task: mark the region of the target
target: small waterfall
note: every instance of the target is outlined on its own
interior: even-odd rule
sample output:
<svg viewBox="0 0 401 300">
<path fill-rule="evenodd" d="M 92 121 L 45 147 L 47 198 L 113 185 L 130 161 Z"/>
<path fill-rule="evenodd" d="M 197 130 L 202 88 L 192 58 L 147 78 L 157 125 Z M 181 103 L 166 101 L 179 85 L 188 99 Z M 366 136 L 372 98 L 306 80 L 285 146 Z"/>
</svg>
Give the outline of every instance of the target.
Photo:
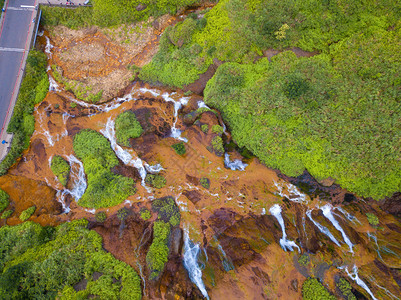
<svg viewBox="0 0 401 300">
<path fill-rule="evenodd" d="M 331 233 L 328 228 L 320 224 L 314 220 L 313 219 L 311 214 L 312 210 L 308 210 L 306 213 L 306 214 L 308 217 L 321 232 L 327 236 L 338 246 L 340 246 L 340 244 L 337 240 Z"/>
<path fill-rule="evenodd" d="M 280 244 L 284 251 L 288 251 L 287 250 L 293 251 L 293 247 L 299 248 L 297 249 L 300 253 L 300 249 L 297 244 L 293 241 L 287 240 L 284 221 L 282 217 L 281 212 L 282 211 L 280 205 L 276 204 L 275 203 L 269 210 L 272 215 L 277 219 L 282 229 L 282 232 L 283 236 L 280 240 Z"/>
<path fill-rule="evenodd" d="M 322 210 L 323 214 L 333 225 L 338 231 L 340 231 L 346 244 L 348 245 L 351 253 L 355 253 L 353 251 L 353 245 L 342 228 L 338 222 L 334 217 L 332 213 L 332 206 L 329 204 L 327 204 L 320 208 Z"/>
<path fill-rule="evenodd" d="M 57 201 L 61 203 L 63 210 L 63 212 L 61 212 L 66 214 L 70 212 L 70 208 L 66 205 L 65 200 L 66 194 L 68 193 L 67 190 L 62 190 L 64 191 L 58 190 L 57 189 L 56 197 Z"/>
<path fill-rule="evenodd" d="M 51 59 L 52 57 L 51 49 L 53 48 L 53 46 L 50 41 L 50 39 L 46 36 L 45 35 L 46 40 L 45 53 L 48 54 Z"/>
<path fill-rule="evenodd" d="M 211 108 L 207 106 L 204 101 L 201 100 L 197 102 L 198 106 L 198 108 L 205 108 L 209 109 Z"/>
<path fill-rule="evenodd" d="M 48 77 L 49 79 L 49 91 L 61 92 L 60 91 L 60 89 L 58 84 L 53 77 L 49 75 Z"/>
<path fill-rule="evenodd" d="M 156 164 L 152 166 L 148 165 L 150 164 L 145 163 L 144 166 L 145 164 L 145 169 L 146 169 L 148 173 L 154 174 L 158 173 L 163 170 L 165 169 L 160 165 L 162 164 Z"/>
<path fill-rule="evenodd" d="M 335 209 L 342 213 L 347 219 L 348 220 L 354 223 L 357 222 L 360 224 L 362 223 L 357 219 L 357 218 L 346 211 L 342 208 L 343 207 L 338 206 L 336 207 L 335 208 Z"/>
<path fill-rule="evenodd" d="M 377 299 L 373 294 L 367 285 L 359 278 L 358 273 L 358 269 L 356 265 L 354 265 L 351 274 L 348 270 L 348 267 L 345 267 L 345 270 L 348 276 L 354 281 L 361 287 L 371 296 L 373 300 L 377 300 Z"/>
<path fill-rule="evenodd" d="M 209 299 L 205 286 L 202 279 L 202 271 L 199 266 L 197 260 L 200 250 L 200 246 L 192 242 L 189 237 L 189 231 L 188 227 L 184 229 L 184 256 L 183 260 L 184 266 L 188 272 L 190 279 L 198 288 L 206 299 Z"/>
<path fill-rule="evenodd" d="M 288 192 L 284 190 L 283 186 L 276 182 L 273 183 L 276 187 L 280 196 L 289 199 L 290 201 L 299 203 L 303 204 L 307 204 L 309 202 L 308 201 L 305 194 L 298 190 L 296 186 L 292 185 L 291 183 L 287 183 L 286 185 Z"/>
<path fill-rule="evenodd" d="M 227 153 L 225 153 L 224 163 L 226 168 L 233 170 L 237 170 L 244 171 L 248 164 L 243 163 L 241 160 L 237 159 L 233 161 L 230 161 L 230 155 Z"/>
<path fill-rule="evenodd" d="M 185 138 L 181 137 L 181 132 L 182 131 L 175 127 L 178 120 L 178 112 L 181 108 L 182 106 L 187 104 L 189 100 L 189 97 L 182 97 L 177 101 L 176 102 L 173 98 L 172 99 L 168 93 L 164 93 L 163 95 L 162 93 L 162 98 L 167 102 L 173 102 L 174 104 L 174 117 L 175 119 L 173 125 L 171 129 L 171 137 L 185 142 L 189 141 Z M 170 94 L 174 96 L 175 93 Z"/>
<path fill-rule="evenodd" d="M 75 201 L 78 201 L 83 195 L 84 194 L 87 187 L 86 176 L 85 177 L 84 167 L 81 161 L 77 159 L 74 155 L 70 154 L 72 155 L 67 156 L 67 158 L 70 164 L 71 168 L 70 174 L 70 178 L 74 178 L 73 186 L 72 190 L 67 190 L 68 193 L 72 195 L 75 199 Z"/>
<path fill-rule="evenodd" d="M 227 256 L 225 252 L 220 244 L 217 245 L 219 246 L 217 246 L 221 254 L 222 255 L 219 255 L 222 262 L 223 267 L 226 272 L 231 271 L 229 270 L 234 270 L 235 268 L 232 262 Z"/>
</svg>

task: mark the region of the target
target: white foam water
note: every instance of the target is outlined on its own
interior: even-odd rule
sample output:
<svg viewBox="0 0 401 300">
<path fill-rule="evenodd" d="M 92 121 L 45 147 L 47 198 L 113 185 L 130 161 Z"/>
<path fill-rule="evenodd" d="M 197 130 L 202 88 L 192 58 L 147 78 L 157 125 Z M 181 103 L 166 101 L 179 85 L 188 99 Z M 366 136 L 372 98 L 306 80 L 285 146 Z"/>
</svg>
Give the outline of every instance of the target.
<svg viewBox="0 0 401 300">
<path fill-rule="evenodd" d="M 237 159 L 233 161 L 230 161 L 230 155 L 227 153 L 225 153 L 224 163 L 226 168 L 228 168 L 232 170 L 235 170 L 244 171 L 248 164 L 242 162 L 241 160 Z"/>
<path fill-rule="evenodd" d="M 74 155 L 70 154 L 72 155 L 67 156 L 67 160 L 69 161 L 71 168 L 70 174 L 70 178 L 74 180 L 72 190 L 67 190 L 68 193 L 72 195 L 75 199 L 75 201 L 78 201 L 83 195 L 84 194 L 87 187 L 87 183 L 83 165 L 81 161 L 77 159 Z"/>
<path fill-rule="evenodd" d="M 344 268 L 348 276 L 354 281 L 361 287 L 371 296 L 373 300 L 377 300 L 377 299 L 366 284 L 360 279 L 358 273 L 358 269 L 356 265 L 354 265 L 352 271 L 353 272 L 349 272 L 347 267 Z"/>
<path fill-rule="evenodd" d="M 333 225 L 337 230 L 341 233 L 345 243 L 347 244 L 349 248 L 351 253 L 355 253 L 353 251 L 353 245 L 346 234 L 343 229 L 338 222 L 334 217 L 332 213 L 332 211 L 333 207 L 329 204 L 327 204 L 320 208 L 322 210 L 323 214 Z"/>
<path fill-rule="evenodd" d="M 189 231 L 188 227 L 184 227 L 184 256 L 183 260 L 184 266 L 188 272 L 190 279 L 198 288 L 206 299 L 209 299 L 209 297 L 202 279 L 202 272 L 197 261 L 200 250 L 200 246 L 192 242 L 189 237 Z"/>
<path fill-rule="evenodd" d="M 59 92 L 60 90 L 58 83 L 55 81 L 53 77 L 49 75 L 48 77 L 49 79 L 49 91 L 52 91 Z"/>
<path fill-rule="evenodd" d="M 175 94 L 176 93 L 169 94 L 164 92 L 161 96 L 166 102 L 170 102 L 174 103 L 174 121 L 173 125 L 171 129 L 171 137 L 185 142 L 189 142 L 188 141 L 187 139 L 182 137 L 181 134 L 181 130 L 179 130 L 176 126 L 178 119 L 178 112 L 181 108 L 183 106 L 187 104 L 189 100 L 189 97 L 181 97 L 178 101 L 174 100 L 171 96 Z"/>
<path fill-rule="evenodd" d="M 52 57 L 51 48 L 52 50 L 53 46 L 50 41 L 50 39 L 46 36 L 45 35 L 46 40 L 45 53 L 49 55 L 50 59 Z"/>
<path fill-rule="evenodd" d="M 305 204 L 309 203 L 308 202 L 307 197 L 305 194 L 298 190 L 298 188 L 290 183 L 286 183 L 287 191 L 286 190 L 285 191 L 283 186 L 276 182 L 274 182 L 275 187 L 276 186 L 278 193 L 281 197 L 284 197 L 290 200 L 290 201 Z"/>
<path fill-rule="evenodd" d="M 288 251 L 287 250 L 293 251 L 293 248 L 296 247 L 300 253 L 300 249 L 298 245 L 293 241 L 287 240 L 284 221 L 281 214 L 282 211 L 280 205 L 276 204 L 275 203 L 269 210 L 272 215 L 277 219 L 282 229 L 282 232 L 283 236 L 280 240 L 280 244 L 284 251 Z"/>
<path fill-rule="evenodd" d="M 311 214 L 312 210 L 308 210 L 306 213 L 306 214 L 308 217 L 321 232 L 327 236 L 338 246 L 340 246 L 340 244 L 336 238 L 332 235 L 328 228 L 320 224 L 313 219 Z"/>
</svg>

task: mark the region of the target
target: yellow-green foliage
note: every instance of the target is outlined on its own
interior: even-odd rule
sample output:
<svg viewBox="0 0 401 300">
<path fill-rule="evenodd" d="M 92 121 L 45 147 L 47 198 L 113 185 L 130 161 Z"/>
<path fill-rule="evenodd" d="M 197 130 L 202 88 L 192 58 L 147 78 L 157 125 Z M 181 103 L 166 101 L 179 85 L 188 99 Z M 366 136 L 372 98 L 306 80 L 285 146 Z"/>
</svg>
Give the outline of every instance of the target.
<svg viewBox="0 0 401 300">
<path fill-rule="evenodd" d="M 214 150 L 219 154 L 225 153 L 224 152 L 224 150 L 222 138 L 219 136 L 215 136 L 211 141 L 213 149 Z"/>
<path fill-rule="evenodd" d="M 178 142 L 180 143 L 173 144 L 172 147 L 178 155 L 182 155 L 181 156 L 185 154 L 186 153 L 186 149 L 184 143 L 182 142 Z"/>
<path fill-rule="evenodd" d="M 4 211 L 1 216 L 1 219 L 6 219 L 10 217 L 14 212 L 14 210 L 10 209 L 5 211 Z"/>
<path fill-rule="evenodd" d="M 27 209 L 21 212 L 20 217 L 19 215 L 20 220 L 24 222 L 25 221 L 27 220 L 32 216 L 36 209 L 36 206 L 32 206 Z"/>
<path fill-rule="evenodd" d="M 110 254 L 102 250 L 102 239 L 96 232 L 86 229 L 88 222 L 84 220 L 77 220 L 69 223 L 65 223 L 55 228 L 47 227 L 41 227 L 38 223 L 28 222 L 13 227 L 5 226 L 0 229 L 0 237 L 2 241 L 0 245 L 0 298 L 21 299 L 81 299 L 88 298 L 90 294 L 104 299 L 141 299 L 140 280 L 134 269 L 122 262 L 117 260 Z M 87 279 L 88 283 L 85 290 L 77 292 L 72 287 L 83 279 Z M 92 278 L 95 271 L 103 274 L 96 281 Z"/>
<path fill-rule="evenodd" d="M 153 229 L 153 240 L 146 257 L 146 261 L 149 269 L 151 271 L 150 278 L 155 280 L 159 276 L 164 269 L 165 264 L 167 260 L 169 252 L 169 249 L 167 245 L 168 239 L 170 235 L 170 224 L 162 221 L 155 221 Z"/>
<path fill-rule="evenodd" d="M 141 218 L 146 221 L 147 220 L 151 218 L 151 213 L 148 209 L 144 208 L 146 209 L 141 209 L 140 214 Z"/>
<path fill-rule="evenodd" d="M 163 188 L 166 184 L 166 179 L 162 176 L 158 174 L 148 174 L 146 177 L 145 182 L 149 184 L 153 187 L 158 189 Z"/>
<path fill-rule="evenodd" d="M 0 213 L 2 212 L 8 207 L 9 203 L 9 196 L 6 192 L 1 189 L 0 190 Z"/>
<path fill-rule="evenodd" d="M 326 288 L 315 278 L 309 278 L 303 282 L 302 291 L 303 299 L 306 300 L 335 300 L 336 298 L 328 292 Z"/>
<path fill-rule="evenodd" d="M 337 286 L 346 300 L 355 300 L 357 299 L 355 296 L 352 292 L 352 288 L 350 284 L 346 279 L 342 278 L 340 278 L 337 284 Z"/>
<path fill-rule="evenodd" d="M 366 213 L 367 218 L 370 225 L 374 226 L 378 226 L 379 224 L 379 220 L 377 216 L 371 213 Z"/>
<path fill-rule="evenodd" d="M 209 128 L 208 124 L 205 124 L 201 125 L 201 130 L 205 133 L 207 133 L 209 129 Z"/>
<path fill-rule="evenodd" d="M 212 125 L 212 132 L 219 135 L 220 137 L 223 134 L 224 130 L 222 126 L 218 125 L 214 125 L 213 127 Z"/>
<path fill-rule="evenodd" d="M 116 137 L 118 143 L 124 146 L 129 147 L 129 139 L 138 137 L 142 134 L 143 130 L 135 115 L 132 111 L 126 111 L 117 116 L 115 123 Z"/>
<path fill-rule="evenodd" d="M 112 173 L 111 168 L 115 167 L 118 163 L 118 159 L 110 146 L 110 142 L 103 136 L 99 133 L 93 130 L 84 130 L 75 135 L 73 145 L 74 151 L 78 158 L 82 160 L 87 178 L 88 187 L 78 204 L 85 207 L 98 208 L 115 206 L 123 201 L 130 195 L 135 193 L 134 183 L 131 178 L 126 177 Z"/>
<path fill-rule="evenodd" d="M 51 169 L 55 176 L 56 175 L 60 182 L 63 186 L 66 186 L 68 179 L 70 171 L 70 166 L 68 162 L 63 158 L 57 155 L 52 158 L 51 165 Z"/>
</svg>

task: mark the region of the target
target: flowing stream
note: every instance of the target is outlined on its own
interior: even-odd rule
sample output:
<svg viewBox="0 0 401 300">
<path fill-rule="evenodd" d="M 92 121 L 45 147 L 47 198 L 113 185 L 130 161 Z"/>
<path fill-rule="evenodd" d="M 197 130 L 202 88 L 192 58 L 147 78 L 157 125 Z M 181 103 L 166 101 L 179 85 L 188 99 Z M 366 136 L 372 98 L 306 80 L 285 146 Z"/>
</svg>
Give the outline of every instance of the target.
<svg viewBox="0 0 401 300">
<path fill-rule="evenodd" d="M 345 270 L 348 276 L 353 280 L 361 287 L 371 296 L 373 300 L 378 300 L 371 291 L 364 281 L 362 281 L 359 277 L 358 273 L 358 269 L 356 265 L 354 265 L 351 272 L 348 271 L 348 267 L 345 267 Z"/>
<path fill-rule="evenodd" d="M 338 246 L 340 246 L 340 244 L 337 240 L 331 233 L 328 228 L 320 224 L 313 219 L 311 214 L 312 210 L 308 210 L 306 213 L 306 214 L 308 217 L 321 232 L 327 236 Z"/>
<path fill-rule="evenodd" d="M 226 168 L 228 168 L 232 170 L 237 170 L 244 171 L 248 164 L 243 163 L 241 160 L 237 159 L 233 161 L 230 161 L 230 155 L 227 153 L 225 153 L 224 163 Z"/>
</svg>

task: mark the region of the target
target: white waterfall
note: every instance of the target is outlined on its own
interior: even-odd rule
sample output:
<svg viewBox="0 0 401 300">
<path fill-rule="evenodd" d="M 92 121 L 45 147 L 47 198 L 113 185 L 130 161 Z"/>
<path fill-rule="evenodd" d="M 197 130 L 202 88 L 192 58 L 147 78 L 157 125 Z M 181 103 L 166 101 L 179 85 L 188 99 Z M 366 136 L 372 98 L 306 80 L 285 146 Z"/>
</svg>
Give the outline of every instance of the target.
<svg viewBox="0 0 401 300">
<path fill-rule="evenodd" d="M 298 190 L 298 188 L 290 183 L 286 183 L 287 191 L 284 190 L 283 186 L 276 182 L 273 183 L 276 187 L 279 195 L 288 199 L 293 202 L 301 203 L 303 204 L 307 204 L 308 202 L 307 198 L 305 194 Z"/>
<path fill-rule="evenodd" d="M 243 163 L 241 160 L 237 159 L 233 161 L 230 161 L 230 155 L 227 153 L 225 153 L 224 163 L 226 168 L 228 168 L 232 170 L 237 170 L 244 171 L 248 164 Z"/>
<path fill-rule="evenodd" d="M 369 288 L 359 277 L 358 273 L 358 269 L 356 265 L 354 265 L 351 274 L 348 270 L 348 267 L 345 267 L 345 270 L 348 276 L 354 281 L 361 287 L 371 296 L 373 300 L 377 300 L 377 299 L 373 294 Z"/>
<path fill-rule="evenodd" d="M 284 221 L 282 217 L 281 212 L 282 211 L 280 205 L 276 204 L 269 209 L 269 210 L 272 215 L 277 219 L 282 229 L 282 232 L 283 236 L 280 240 L 280 244 L 284 251 L 288 251 L 287 250 L 293 251 L 293 247 L 296 247 L 300 253 L 300 249 L 297 244 L 293 241 L 287 240 Z"/>
<path fill-rule="evenodd" d="M 70 208 L 66 205 L 65 201 L 65 197 L 67 193 L 67 191 L 66 190 L 60 191 L 62 190 L 57 190 L 56 197 L 57 201 L 61 203 L 63 209 L 63 213 L 68 213 L 70 212 Z"/>
<path fill-rule="evenodd" d="M 45 53 L 49 55 L 50 59 L 52 56 L 51 50 L 53 47 L 54 46 L 50 43 L 50 39 L 46 36 L 45 35 L 46 40 Z"/>
<path fill-rule="evenodd" d="M 85 177 L 84 167 L 81 161 L 77 159 L 74 155 L 70 154 L 72 155 L 67 156 L 67 158 L 70 164 L 71 168 L 70 174 L 70 178 L 74 180 L 72 190 L 67 190 L 69 194 L 71 194 L 75 199 L 75 201 L 78 201 L 83 195 L 84 194 L 87 187 L 86 176 Z"/>
<path fill-rule="evenodd" d="M 54 91 L 58 92 L 60 91 L 58 83 L 57 83 L 51 75 L 48 75 L 49 81 L 49 91 Z"/>
<path fill-rule="evenodd" d="M 322 210 L 323 214 L 333 225 L 342 235 L 345 242 L 348 246 L 350 250 L 351 253 L 353 253 L 353 245 L 352 243 L 347 236 L 343 229 L 338 222 L 334 217 L 332 213 L 332 206 L 329 204 L 327 204 L 320 208 Z"/>
<path fill-rule="evenodd" d="M 162 97 L 166 102 L 170 102 L 174 103 L 174 117 L 175 119 L 173 125 L 171 129 L 171 137 L 185 142 L 189 141 L 185 138 L 181 137 L 181 132 L 182 131 L 175 127 L 178 120 L 178 114 L 179 108 L 180 110 L 182 106 L 187 104 L 189 100 L 189 97 L 182 97 L 177 101 L 176 101 L 172 98 L 169 96 L 176 94 L 174 93 L 171 94 L 165 93 L 161 95 L 163 96 Z"/>
<path fill-rule="evenodd" d="M 209 299 L 205 286 L 202 279 L 202 272 L 197 261 L 200 250 L 200 246 L 192 242 L 189 237 L 189 230 L 187 226 L 184 230 L 184 258 L 183 260 L 184 266 L 188 272 L 190 279 L 198 288 L 206 299 Z"/>
<path fill-rule="evenodd" d="M 338 246 L 340 246 L 340 244 L 337 240 L 331 233 L 328 228 L 320 224 L 313 219 L 311 214 L 312 210 L 308 210 L 306 213 L 306 214 L 308 217 L 321 232 L 327 236 Z"/>
</svg>

